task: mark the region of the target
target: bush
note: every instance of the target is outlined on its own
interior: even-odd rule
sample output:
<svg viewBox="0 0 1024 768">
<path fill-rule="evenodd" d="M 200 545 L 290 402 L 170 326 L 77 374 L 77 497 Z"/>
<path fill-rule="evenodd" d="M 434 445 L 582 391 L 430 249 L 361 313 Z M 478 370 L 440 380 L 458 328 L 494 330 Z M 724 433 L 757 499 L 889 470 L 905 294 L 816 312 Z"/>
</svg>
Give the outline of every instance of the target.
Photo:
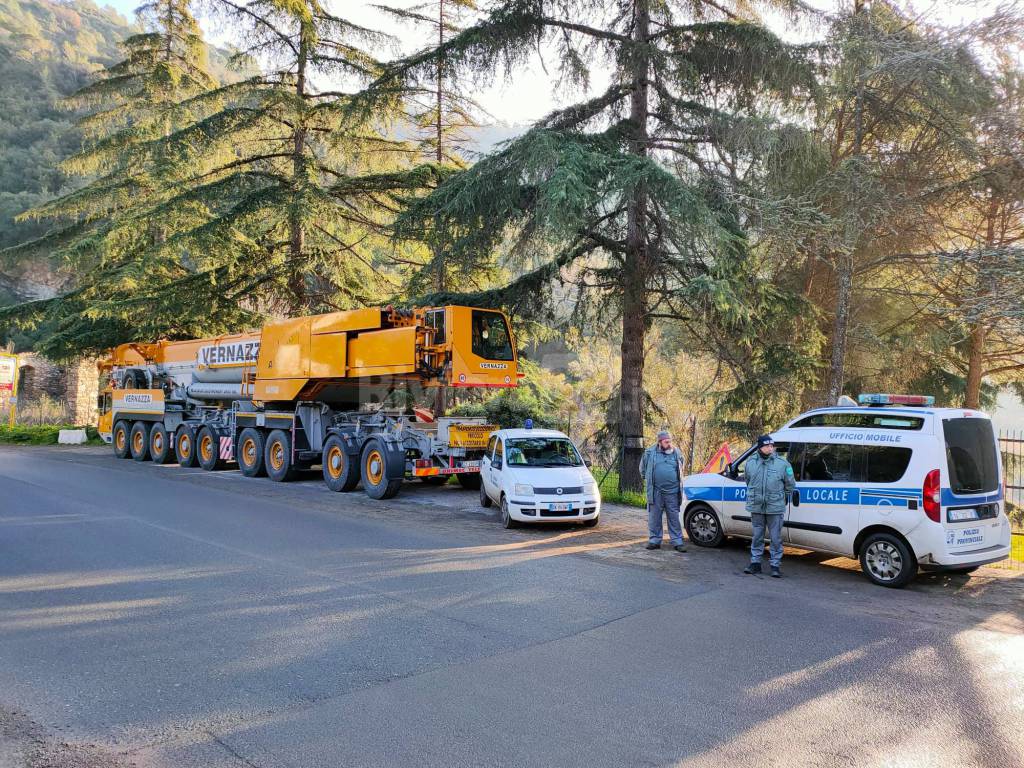
<svg viewBox="0 0 1024 768">
<path fill-rule="evenodd" d="M 531 418 L 536 427 L 568 431 L 569 421 L 573 406 L 572 390 L 562 375 L 551 372 L 528 360 L 519 359 L 519 368 L 525 375 L 515 388 L 505 390 L 486 399 L 463 402 L 450 411 L 452 416 L 485 417 L 491 423 L 503 428 L 514 428 L 524 426 L 526 419 Z"/>
<path fill-rule="evenodd" d="M 76 429 L 83 428 L 70 425 L 23 425 L 17 424 L 13 427 L 0 424 L 0 444 L 41 445 L 57 445 L 59 432 L 62 429 Z M 85 428 L 88 439 L 88 444 L 97 445 L 104 444 L 94 426 L 86 426 Z"/>
</svg>

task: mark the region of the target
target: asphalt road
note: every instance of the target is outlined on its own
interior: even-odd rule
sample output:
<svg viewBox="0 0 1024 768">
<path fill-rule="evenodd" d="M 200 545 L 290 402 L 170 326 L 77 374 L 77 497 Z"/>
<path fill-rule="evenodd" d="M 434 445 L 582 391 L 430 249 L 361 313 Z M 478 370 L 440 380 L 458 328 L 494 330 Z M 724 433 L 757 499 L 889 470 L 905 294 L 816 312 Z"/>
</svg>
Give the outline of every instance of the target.
<svg viewBox="0 0 1024 768">
<path fill-rule="evenodd" d="M 31 766 L 389 766 L 820 766 L 1024 766 L 1024 574 L 985 568 L 973 577 L 928 576 L 902 592 L 873 587 L 848 560 L 790 553 L 783 580 L 742 576 L 744 549 L 645 552 L 642 517 L 636 510 L 608 509 L 598 529 L 566 527 L 505 531 L 468 491 L 410 486 L 392 502 L 372 502 L 361 493 L 331 494 L 316 477 L 289 484 L 116 460 L 105 448 L 0 449 L 0 768 Z"/>
</svg>

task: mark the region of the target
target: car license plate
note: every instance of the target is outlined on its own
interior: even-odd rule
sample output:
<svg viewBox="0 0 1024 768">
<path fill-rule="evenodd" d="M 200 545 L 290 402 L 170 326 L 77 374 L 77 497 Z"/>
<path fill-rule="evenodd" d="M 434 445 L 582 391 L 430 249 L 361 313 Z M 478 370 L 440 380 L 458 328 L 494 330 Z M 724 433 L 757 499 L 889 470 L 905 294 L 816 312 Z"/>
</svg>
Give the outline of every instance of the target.
<svg viewBox="0 0 1024 768">
<path fill-rule="evenodd" d="M 549 503 L 549 511 L 555 512 L 556 511 L 569 511 L 572 509 L 572 505 L 569 503 Z"/>
<path fill-rule="evenodd" d="M 974 508 L 968 508 L 966 509 L 954 509 L 949 511 L 949 520 L 952 522 L 957 522 L 977 519 L 977 510 Z"/>
<path fill-rule="evenodd" d="M 976 546 L 984 543 L 984 535 L 980 527 L 948 531 L 947 536 L 947 542 L 951 547 L 956 548 L 970 546 Z"/>
</svg>

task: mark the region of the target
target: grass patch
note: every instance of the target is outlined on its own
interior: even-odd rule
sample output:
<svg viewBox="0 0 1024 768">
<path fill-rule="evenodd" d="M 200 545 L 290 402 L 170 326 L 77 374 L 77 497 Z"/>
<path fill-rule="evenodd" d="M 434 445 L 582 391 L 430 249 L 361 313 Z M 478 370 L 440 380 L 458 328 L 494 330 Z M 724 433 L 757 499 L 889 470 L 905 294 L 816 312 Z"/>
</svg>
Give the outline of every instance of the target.
<svg viewBox="0 0 1024 768">
<path fill-rule="evenodd" d="M 646 495 L 642 492 L 620 492 L 618 488 L 619 482 L 619 474 L 613 471 L 609 472 L 605 475 L 602 470 L 594 469 L 593 474 L 599 485 L 602 501 L 642 508 L 646 507 Z"/>
<path fill-rule="evenodd" d="M 76 429 L 83 428 L 70 425 L 19 425 L 12 426 L 0 425 L 0 444 L 33 445 L 58 445 L 58 437 L 60 429 Z M 100 445 L 104 444 L 94 426 L 86 426 L 87 445 Z"/>
<path fill-rule="evenodd" d="M 1018 534 L 1016 533 L 1011 535 L 1011 548 L 1010 559 L 1019 562 L 1024 563 L 1024 534 Z"/>
</svg>

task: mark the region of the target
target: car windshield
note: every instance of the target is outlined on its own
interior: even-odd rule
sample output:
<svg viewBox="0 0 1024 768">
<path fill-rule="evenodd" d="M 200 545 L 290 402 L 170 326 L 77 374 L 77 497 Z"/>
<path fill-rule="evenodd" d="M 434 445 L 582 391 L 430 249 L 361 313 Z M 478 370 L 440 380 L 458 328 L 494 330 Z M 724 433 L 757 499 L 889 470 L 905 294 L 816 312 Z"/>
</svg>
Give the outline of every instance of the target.
<svg viewBox="0 0 1024 768">
<path fill-rule="evenodd" d="M 515 466 L 549 467 L 576 466 L 581 466 L 583 462 L 574 445 L 566 438 L 551 437 L 531 437 L 529 438 L 514 438 L 507 441 L 505 451 L 508 465 Z"/>
</svg>

